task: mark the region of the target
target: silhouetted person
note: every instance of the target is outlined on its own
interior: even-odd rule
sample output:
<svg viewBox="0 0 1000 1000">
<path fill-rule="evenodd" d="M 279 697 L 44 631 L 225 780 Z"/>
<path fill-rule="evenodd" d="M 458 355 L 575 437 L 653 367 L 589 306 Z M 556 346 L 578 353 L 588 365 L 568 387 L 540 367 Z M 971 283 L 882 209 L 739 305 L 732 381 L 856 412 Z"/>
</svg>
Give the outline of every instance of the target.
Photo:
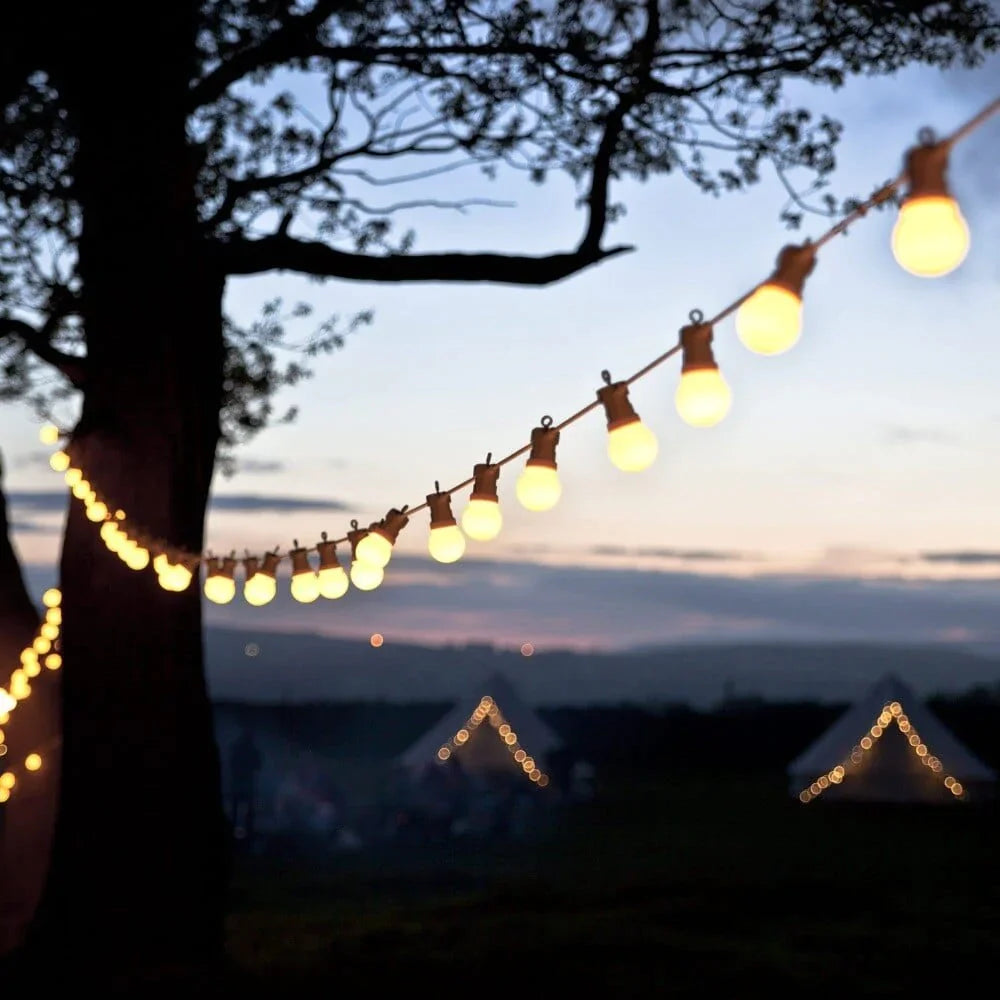
<svg viewBox="0 0 1000 1000">
<path fill-rule="evenodd" d="M 230 748 L 231 816 L 235 835 L 244 837 L 251 842 L 254 832 L 257 787 L 257 776 L 262 764 L 262 758 L 250 728 L 245 726 Z"/>
</svg>

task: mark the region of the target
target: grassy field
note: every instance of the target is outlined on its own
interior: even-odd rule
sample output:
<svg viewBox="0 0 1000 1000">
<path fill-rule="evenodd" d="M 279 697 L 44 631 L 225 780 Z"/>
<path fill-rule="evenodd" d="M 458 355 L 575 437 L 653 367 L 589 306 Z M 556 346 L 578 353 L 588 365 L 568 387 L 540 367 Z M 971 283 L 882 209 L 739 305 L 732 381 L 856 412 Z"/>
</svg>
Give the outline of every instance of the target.
<svg viewBox="0 0 1000 1000">
<path fill-rule="evenodd" d="M 805 807 L 785 796 L 782 775 L 670 777 L 654 782 L 610 777 L 599 800 L 563 813 L 551 833 L 533 844 L 366 850 L 319 863 L 242 860 L 238 867 L 230 927 L 231 955 L 239 972 L 233 985 L 247 994 L 278 996 L 347 991 L 372 995 L 502 996 L 512 1000 L 575 992 L 622 997 L 810 992 L 814 996 L 923 996 L 942 985 L 962 986 L 981 973 L 992 980 L 1000 928 L 1000 816 L 994 807 L 860 808 L 821 802 Z"/>
</svg>

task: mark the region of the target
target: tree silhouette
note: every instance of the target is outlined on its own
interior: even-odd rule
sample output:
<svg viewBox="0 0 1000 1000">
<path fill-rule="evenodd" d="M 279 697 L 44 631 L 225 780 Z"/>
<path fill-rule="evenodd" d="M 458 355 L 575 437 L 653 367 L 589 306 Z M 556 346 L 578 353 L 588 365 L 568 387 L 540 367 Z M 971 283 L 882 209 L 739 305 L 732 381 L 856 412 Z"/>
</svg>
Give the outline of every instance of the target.
<svg viewBox="0 0 1000 1000">
<path fill-rule="evenodd" d="M 133 522 L 176 545 L 200 552 L 206 503 L 217 462 L 271 419 L 274 390 L 308 375 L 308 355 L 335 348 L 366 316 L 324 318 L 300 355 L 292 353 L 278 303 L 247 328 L 223 315 L 227 278 L 286 270 L 325 279 L 551 284 L 631 249 L 605 240 L 622 207 L 611 196 L 613 181 L 679 172 L 710 195 L 742 188 L 773 168 L 789 188 L 786 218 L 794 225 L 812 191 L 826 212 L 836 203 L 822 188 L 832 170 L 840 126 L 784 99 L 788 80 L 837 87 L 851 74 L 889 74 L 910 63 L 975 65 L 999 38 L 987 3 L 655 2 L 648 0 L 311 0 L 178 0 L 152 5 L 65 5 L 41 0 L 6 18 L 0 37 L 0 97 L 6 112 L 0 139 L 0 393 L 29 400 L 41 411 L 70 396 L 80 408 L 70 447 L 73 459 Z M 163 593 L 150 573 L 133 574 L 107 553 L 76 505 L 68 516 L 60 567 L 64 596 L 63 779 L 51 873 L 27 953 L 72 954 L 95 968 L 196 964 L 220 955 L 225 897 L 226 841 L 202 661 L 200 595 Z M 575 180 L 584 221 L 577 246 L 537 256 L 482 251 L 421 253 L 404 217 L 414 208 L 465 209 L 470 202 L 438 202 L 420 193 L 423 179 L 470 168 L 488 181 L 503 171 L 521 171 L 540 184 L 555 170 Z"/>
</svg>

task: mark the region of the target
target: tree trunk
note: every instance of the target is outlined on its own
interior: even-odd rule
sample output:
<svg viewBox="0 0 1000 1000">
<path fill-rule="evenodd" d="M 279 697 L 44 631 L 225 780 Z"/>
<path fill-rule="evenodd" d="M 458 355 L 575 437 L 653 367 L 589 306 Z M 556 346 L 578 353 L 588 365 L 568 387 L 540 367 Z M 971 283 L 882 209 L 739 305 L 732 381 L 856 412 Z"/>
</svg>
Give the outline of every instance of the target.
<svg viewBox="0 0 1000 1000">
<path fill-rule="evenodd" d="M 218 762 L 203 668 L 200 594 L 196 579 L 184 594 L 163 591 L 151 568 L 134 573 L 108 551 L 78 502 L 72 501 L 61 563 L 63 598 L 63 776 L 51 871 L 25 955 L 27 967 L 36 975 L 52 956 L 74 961 L 74 976 L 118 977 L 203 966 L 222 957 L 228 837 L 220 796 Z M 111 508 L 123 508 L 129 523 L 186 550 L 200 553 L 217 441 L 223 351 L 221 310 L 224 278 L 209 265 L 197 225 L 194 176 L 185 128 L 197 5 L 188 0 L 142 8 L 144 44 L 123 44 L 113 5 L 87 5 L 75 11 L 86 43 L 68 55 L 65 77 L 59 81 L 79 135 L 76 179 L 84 217 L 80 253 L 89 371 L 82 414 L 69 449 L 74 463 Z"/>
<path fill-rule="evenodd" d="M 12 802 L 0 807 L 0 956 L 20 944 L 35 908 L 48 864 L 59 770 L 58 674 L 45 670 L 32 682 L 32 696 L 20 703 L 8 722 L 0 726 L 4 734 L 0 742 L 6 752 L 0 760 L 0 770 L 13 768 L 19 779 Z M 18 667 L 21 650 L 32 642 L 40 616 L 25 587 L 16 554 L 10 541 L 5 499 L 2 489 L 2 462 L 0 458 L 0 686 L 6 686 L 11 672 Z M 42 752 L 44 765 L 40 771 L 28 773 L 20 766 L 28 753 Z"/>
</svg>

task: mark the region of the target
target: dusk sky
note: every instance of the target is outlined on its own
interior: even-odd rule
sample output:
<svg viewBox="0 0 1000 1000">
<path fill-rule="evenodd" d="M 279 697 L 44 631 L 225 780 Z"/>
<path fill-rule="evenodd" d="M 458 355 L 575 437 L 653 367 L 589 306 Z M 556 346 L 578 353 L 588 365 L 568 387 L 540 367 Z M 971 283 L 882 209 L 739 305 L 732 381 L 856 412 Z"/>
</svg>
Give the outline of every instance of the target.
<svg viewBox="0 0 1000 1000">
<path fill-rule="evenodd" d="M 972 251 L 957 273 L 931 281 L 901 271 L 888 249 L 893 213 L 878 212 L 823 250 L 806 288 L 803 337 L 789 354 L 767 359 L 746 352 L 728 320 L 716 330 L 716 356 L 733 391 L 733 411 L 717 429 L 692 430 L 676 416 L 673 400 L 679 366 L 671 361 L 632 388 L 634 406 L 660 439 L 660 458 L 645 474 L 622 474 L 607 461 L 603 416 L 596 412 L 565 431 L 558 453 L 564 498 L 550 513 L 528 513 L 513 496 L 520 463 L 505 468 L 499 478 L 505 530 L 494 543 L 470 542 L 466 559 L 487 561 L 478 569 L 437 565 L 426 555 L 427 513 L 417 514 L 401 536 L 382 592 L 295 609 L 285 600 L 263 609 L 211 608 L 209 620 L 358 637 L 380 630 L 387 638 L 606 647 L 737 638 L 852 638 L 1000 642 L 1000 350 L 997 338 L 1000 292 L 1000 118 L 995 118 L 954 152 L 949 178 L 972 231 Z M 363 524 L 468 476 L 474 463 L 515 450 L 544 413 L 560 420 L 594 398 L 602 368 L 623 379 L 673 343 L 691 308 L 713 313 L 767 275 L 782 244 L 820 233 L 829 224 L 816 216 L 790 235 L 777 218 L 786 196 L 777 180 L 768 176 L 748 193 L 710 198 L 675 176 L 616 187 L 629 212 L 605 243 L 635 243 L 637 250 L 547 289 L 487 286 L 319 284 L 284 275 L 230 282 L 227 307 L 246 320 L 270 297 L 310 301 L 318 317 L 374 309 L 375 323 L 351 336 L 343 350 L 315 362 L 316 378 L 278 400 L 301 407 L 297 423 L 268 430 L 239 454 L 241 472 L 218 480 L 208 536 L 215 552 L 316 543 L 322 530 L 340 537 L 354 516 Z M 839 196 L 864 195 L 900 170 L 902 155 L 925 124 L 947 133 L 1000 93 L 1000 58 L 975 72 L 919 71 L 808 93 L 808 104 L 846 125 L 831 189 Z M 412 212 L 418 251 L 457 249 L 541 253 L 573 247 L 584 223 L 570 182 L 554 176 L 541 188 L 508 174 L 491 183 L 470 168 L 406 189 L 378 189 L 370 198 L 489 196 L 517 206 Z M 19 551 L 41 577 L 57 560 L 62 500 L 36 495 L 61 486 L 37 441 L 37 420 L 24 405 L 5 407 L 3 439 Z"/>
</svg>

